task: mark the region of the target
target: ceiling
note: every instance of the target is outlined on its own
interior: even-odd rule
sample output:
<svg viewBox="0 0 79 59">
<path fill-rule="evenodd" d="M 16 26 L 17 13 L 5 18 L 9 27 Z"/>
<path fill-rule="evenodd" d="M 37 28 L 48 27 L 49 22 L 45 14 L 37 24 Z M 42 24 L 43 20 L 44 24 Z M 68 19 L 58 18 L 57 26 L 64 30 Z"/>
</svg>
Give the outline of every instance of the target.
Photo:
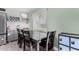
<svg viewBox="0 0 79 59">
<path fill-rule="evenodd" d="M 7 11 L 12 11 L 23 12 L 29 13 L 31 11 L 35 9 L 36 8 L 6 8 Z"/>
<path fill-rule="evenodd" d="M 9 15 L 14 16 L 19 16 L 21 12 L 22 13 L 23 12 L 24 13 L 28 13 L 36 9 L 34 8 L 4 8 L 6 9 L 6 13 Z"/>
</svg>

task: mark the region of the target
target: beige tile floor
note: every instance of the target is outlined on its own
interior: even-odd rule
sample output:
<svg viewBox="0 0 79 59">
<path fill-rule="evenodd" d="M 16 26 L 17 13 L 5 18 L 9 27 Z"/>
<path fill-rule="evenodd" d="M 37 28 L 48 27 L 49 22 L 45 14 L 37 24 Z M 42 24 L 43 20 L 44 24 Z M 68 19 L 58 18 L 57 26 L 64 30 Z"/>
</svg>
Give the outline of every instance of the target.
<svg viewBox="0 0 79 59">
<path fill-rule="evenodd" d="M 17 41 L 13 41 L 15 42 L 11 42 L 5 45 L 0 46 L 0 51 L 23 51 L 23 48 L 19 48 L 19 44 L 18 46 Z M 30 50 L 26 45 L 26 51 L 30 51 Z M 32 51 L 35 51 L 35 49 L 32 49 Z"/>
<path fill-rule="evenodd" d="M 13 41 L 15 42 L 11 42 L 5 45 L 0 46 L 0 51 L 22 51 L 24 49 L 19 48 L 18 43 L 17 45 L 17 41 Z"/>
</svg>

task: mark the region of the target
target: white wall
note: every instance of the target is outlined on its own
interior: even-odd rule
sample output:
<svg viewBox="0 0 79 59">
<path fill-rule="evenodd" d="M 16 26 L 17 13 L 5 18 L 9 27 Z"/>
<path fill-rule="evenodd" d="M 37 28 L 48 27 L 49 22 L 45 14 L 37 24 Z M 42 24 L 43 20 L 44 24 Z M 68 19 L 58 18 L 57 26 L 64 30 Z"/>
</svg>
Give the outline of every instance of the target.
<svg viewBox="0 0 79 59">
<path fill-rule="evenodd" d="M 70 8 L 72 9 L 66 8 L 52 8 L 48 9 L 48 29 L 51 31 L 56 30 L 56 35 L 55 44 L 53 45 L 57 46 L 58 41 L 57 43 L 58 34 L 61 32 L 63 32 L 72 33 L 79 34 L 79 26 L 78 28 L 79 24 L 79 9 L 77 8 L 78 9 L 74 9 Z"/>
<path fill-rule="evenodd" d="M 54 44 L 57 48 L 58 42 L 57 43 L 58 39 L 57 41 L 58 37 L 58 34 L 61 32 L 65 32 L 72 33 L 79 34 L 79 26 L 78 28 L 79 24 L 79 8 L 74 9 L 76 8 L 72 9 L 74 8 L 48 8 L 48 29 L 49 31 L 53 31 L 56 30 L 56 36 Z M 29 13 L 29 17 L 31 24 L 30 22 L 31 29 L 32 27 L 32 21 L 33 21 L 30 14 Z"/>
</svg>

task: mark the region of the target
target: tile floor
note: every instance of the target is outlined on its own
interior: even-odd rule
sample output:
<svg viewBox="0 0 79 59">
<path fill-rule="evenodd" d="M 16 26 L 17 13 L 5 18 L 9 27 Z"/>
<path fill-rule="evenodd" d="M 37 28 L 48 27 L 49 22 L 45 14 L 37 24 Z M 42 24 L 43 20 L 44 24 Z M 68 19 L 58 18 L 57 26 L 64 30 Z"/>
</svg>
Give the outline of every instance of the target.
<svg viewBox="0 0 79 59">
<path fill-rule="evenodd" d="M 19 48 L 18 43 L 17 45 L 17 41 L 13 41 L 15 42 L 11 42 L 5 45 L 0 46 L 0 51 L 22 51 L 24 49 Z"/>
<path fill-rule="evenodd" d="M 13 41 L 15 42 L 11 42 L 5 45 L 0 46 L 0 51 L 23 51 L 23 48 L 19 48 L 19 44 L 18 46 L 17 41 Z M 26 51 L 29 51 L 30 50 L 26 45 Z M 32 51 L 35 51 L 35 49 L 32 49 Z M 52 51 L 53 51 L 53 50 L 52 49 Z"/>
</svg>

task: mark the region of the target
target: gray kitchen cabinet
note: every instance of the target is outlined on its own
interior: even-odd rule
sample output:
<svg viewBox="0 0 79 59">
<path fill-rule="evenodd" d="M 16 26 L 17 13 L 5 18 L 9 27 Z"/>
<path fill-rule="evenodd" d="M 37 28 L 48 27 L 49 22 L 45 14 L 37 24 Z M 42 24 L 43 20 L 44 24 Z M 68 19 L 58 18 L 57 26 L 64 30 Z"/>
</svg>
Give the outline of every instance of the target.
<svg viewBox="0 0 79 59">
<path fill-rule="evenodd" d="M 8 42 L 13 41 L 18 39 L 18 35 L 16 30 L 12 30 L 8 32 Z"/>
<path fill-rule="evenodd" d="M 6 44 L 6 35 L 0 35 L 0 45 L 5 44 Z"/>
</svg>

